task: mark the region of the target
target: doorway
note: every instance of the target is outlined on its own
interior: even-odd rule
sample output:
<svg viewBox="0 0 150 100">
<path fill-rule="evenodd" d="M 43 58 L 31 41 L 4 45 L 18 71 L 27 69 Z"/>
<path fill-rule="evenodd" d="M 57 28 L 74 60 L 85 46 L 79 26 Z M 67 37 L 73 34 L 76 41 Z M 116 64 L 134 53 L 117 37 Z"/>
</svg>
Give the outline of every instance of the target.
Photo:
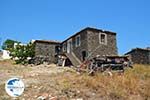
<svg viewBox="0 0 150 100">
<path fill-rule="evenodd" d="M 72 39 L 70 39 L 69 41 L 68 39 L 67 46 L 67 53 L 71 53 L 72 49 Z"/>
<path fill-rule="evenodd" d="M 82 51 L 82 60 L 85 61 L 87 56 L 87 52 L 86 51 Z"/>
</svg>

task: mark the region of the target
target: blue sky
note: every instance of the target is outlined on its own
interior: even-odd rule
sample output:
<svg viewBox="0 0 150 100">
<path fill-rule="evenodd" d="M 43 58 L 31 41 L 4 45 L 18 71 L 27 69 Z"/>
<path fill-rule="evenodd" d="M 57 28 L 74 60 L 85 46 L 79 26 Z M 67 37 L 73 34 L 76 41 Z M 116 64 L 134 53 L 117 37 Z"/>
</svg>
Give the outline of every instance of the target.
<svg viewBox="0 0 150 100">
<path fill-rule="evenodd" d="M 150 46 L 150 0 L 0 0 L 0 33 L 1 43 L 8 38 L 20 41 L 24 43 L 28 42 L 32 39 L 60 40 L 61 41 L 65 39 L 71 35 L 77 32 L 86 27 L 93 27 L 110 31 L 117 32 L 117 42 L 119 54 L 123 54 L 128 51 L 132 48 L 139 47 L 145 47 Z"/>
</svg>

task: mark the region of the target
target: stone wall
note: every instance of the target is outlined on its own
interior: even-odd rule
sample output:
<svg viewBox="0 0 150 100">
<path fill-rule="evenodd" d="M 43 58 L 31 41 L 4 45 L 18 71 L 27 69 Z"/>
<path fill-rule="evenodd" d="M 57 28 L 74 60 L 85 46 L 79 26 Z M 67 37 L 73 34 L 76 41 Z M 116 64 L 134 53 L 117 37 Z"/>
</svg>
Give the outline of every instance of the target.
<svg viewBox="0 0 150 100">
<path fill-rule="evenodd" d="M 35 45 L 35 56 L 36 60 L 39 59 L 43 58 L 42 60 L 44 61 L 44 57 L 46 62 L 51 62 L 52 63 L 56 62 L 56 58 L 55 55 L 56 57 L 55 47 L 59 44 L 49 43 L 45 43 L 41 42 L 40 44 L 40 42 L 36 42 Z"/>
<path fill-rule="evenodd" d="M 128 55 L 132 56 L 131 57 L 131 59 L 133 63 L 142 64 L 150 64 L 150 50 L 149 50 L 135 49 L 131 51 Z"/>
<path fill-rule="evenodd" d="M 86 46 L 88 45 L 87 42 L 88 41 L 87 38 L 87 32 L 85 31 L 83 31 L 78 34 L 74 36 L 70 39 L 64 42 L 63 42 L 62 46 L 64 46 L 64 44 L 68 44 L 66 43 L 70 40 L 72 40 L 72 48 L 71 52 L 73 52 L 77 58 L 81 61 L 83 60 L 82 57 L 82 51 L 87 51 L 88 47 Z M 80 46 L 76 46 L 76 37 L 79 36 L 80 36 Z M 67 49 L 66 51 L 63 51 L 63 53 L 67 53 Z M 67 48 L 68 45 L 66 45 L 66 48 Z"/>
<path fill-rule="evenodd" d="M 103 33 L 102 32 L 96 31 L 88 31 L 88 35 L 87 33 L 88 39 L 87 38 L 88 42 L 88 52 L 90 56 L 91 54 L 90 58 L 95 57 L 97 55 L 103 56 L 104 55 L 116 55 L 118 54 L 117 49 L 116 39 L 116 35 L 112 33 L 105 33 L 106 37 L 107 37 L 106 39 L 107 43 L 105 44 L 101 44 L 99 41 L 99 33 Z"/>
<path fill-rule="evenodd" d="M 80 33 L 80 46 L 76 47 L 74 44 L 73 49 L 73 51 L 76 56 L 77 56 L 80 61 L 83 61 L 82 57 L 82 53 L 83 51 L 87 51 L 88 49 L 88 47 L 87 40 L 88 42 L 87 37 L 87 32 L 86 31 L 82 31 L 84 32 Z M 73 37 L 73 41 L 75 42 L 75 37 Z"/>
</svg>

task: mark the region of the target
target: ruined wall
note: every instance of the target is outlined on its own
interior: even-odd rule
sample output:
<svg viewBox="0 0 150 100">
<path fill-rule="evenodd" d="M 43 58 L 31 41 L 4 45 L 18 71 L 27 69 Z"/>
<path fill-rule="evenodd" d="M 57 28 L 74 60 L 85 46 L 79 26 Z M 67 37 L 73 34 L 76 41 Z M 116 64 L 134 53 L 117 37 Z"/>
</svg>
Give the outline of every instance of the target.
<svg viewBox="0 0 150 100">
<path fill-rule="evenodd" d="M 134 50 L 128 55 L 131 55 L 131 59 L 133 63 L 142 64 L 150 64 L 150 51 L 146 50 Z"/>
<path fill-rule="evenodd" d="M 53 62 L 51 63 L 55 62 L 55 53 L 56 55 L 55 51 L 55 47 L 57 44 L 46 43 L 42 43 L 36 42 L 35 45 L 35 57 L 39 57 L 42 58 L 47 59 L 47 62 Z"/>
<path fill-rule="evenodd" d="M 104 33 L 107 35 L 106 42 L 107 40 L 107 44 L 101 44 L 99 41 L 99 33 L 101 32 L 97 31 L 88 31 L 87 37 L 88 35 L 87 39 L 88 37 L 87 41 L 88 39 L 88 51 L 90 56 L 91 54 L 90 58 L 95 57 L 97 55 L 101 55 L 99 56 L 106 55 L 116 55 L 118 54 L 117 49 L 116 39 L 116 35 L 111 33 Z"/>
</svg>

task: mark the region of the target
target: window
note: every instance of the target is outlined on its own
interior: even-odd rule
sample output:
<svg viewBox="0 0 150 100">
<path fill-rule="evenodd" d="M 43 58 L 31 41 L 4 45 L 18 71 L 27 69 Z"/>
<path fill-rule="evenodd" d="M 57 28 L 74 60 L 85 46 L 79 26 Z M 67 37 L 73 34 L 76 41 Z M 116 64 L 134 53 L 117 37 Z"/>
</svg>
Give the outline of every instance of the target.
<svg viewBox="0 0 150 100">
<path fill-rule="evenodd" d="M 60 51 L 60 46 L 55 46 L 55 52 L 57 55 Z"/>
<path fill-rule="evenodd" d="M 80 46 L 80 36 L 79 34 L 76 38 L 76 42 L 74 43 L 76 43 L 76 47 Z"/>
<path fill-rule="evenodd" d="M 100 33 L 99 36 L 99 40 L 100 44 L 105 44 L 106 46 L 107 42 L 107 35 L 104 33 Z"/>
<path fill-rule="evenodd" d="M 82 51 L 82 60 L 85 61 L 88 56 L 88 52 L 84 51 Z"/>
<path fill-rule="evenodd" d="M 103 34 L 101 34 L 101 43 L 105 43 L 105 35 Z"/>
</svg>

